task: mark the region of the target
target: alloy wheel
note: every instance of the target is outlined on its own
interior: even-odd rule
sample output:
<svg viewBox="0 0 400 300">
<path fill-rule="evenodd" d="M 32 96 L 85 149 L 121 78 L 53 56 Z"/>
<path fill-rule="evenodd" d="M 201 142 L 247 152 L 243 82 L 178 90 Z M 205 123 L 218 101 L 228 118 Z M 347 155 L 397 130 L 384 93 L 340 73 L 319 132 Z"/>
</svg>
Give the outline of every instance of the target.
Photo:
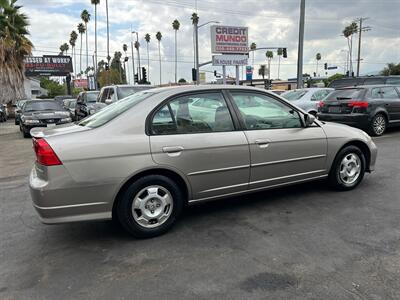
<svg viewBox="0 0 400 300">
<path fill-rule="evenodd" d="M 374 132 L 378 135 L 382 135 L 384 132 L 386 128 L 386 121 L 384 117 L 385 116 L 379 115 L 377 116 L 376 116 L 373 122 L 373 124 Z"/>
<path fill-rule="evenodd" d="M 341 180 L 345 185 L 349 186 L 353 185 L 357 181 L 360 176 L 362 167 L 360 158 L 357 154 L 353 153 L 348 153 L 350 154 L 345 155 L 342 160 L 340 165 L 339 172 L 339 176 Z"/>
</svg>

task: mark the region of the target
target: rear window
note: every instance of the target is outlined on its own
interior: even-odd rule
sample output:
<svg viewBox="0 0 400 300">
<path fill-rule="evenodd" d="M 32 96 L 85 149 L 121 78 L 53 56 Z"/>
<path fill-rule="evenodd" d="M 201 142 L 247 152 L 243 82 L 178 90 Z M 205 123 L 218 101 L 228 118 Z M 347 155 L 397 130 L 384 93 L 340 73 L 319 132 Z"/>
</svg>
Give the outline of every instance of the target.
<svg viewBox="0 0 400 300">
<path fill-rule="evenodd" d="M 382 78 L 367 78 L 366 80 L 365 78 L 364 85 L 369 85 L 384 84 L 384 79 Z"/>
<path fill-rule="evenodd" d="M 307 92 L 306 90 L 293 90 L 284 93 L 280 95 L 287 100 L 291 101 L 298 100 L 304 96 Z"/>
<path fill-rule="evenodd" d="M 101 110 L 97 113 L 89 117 L 82 120 L 82 121 L 77 124 L 81 126 L 86 126 L 92 128 L 96 128 L 101 126 L 105 124 L 118 116 L 152 95 L 155 93 L 144 91 L 142 92 L 136 93 L 120 101 L 115 102 L 107 106 Z"/>
<path fill-rule="evenodd" d="M 117 91 L 118 95 L 118 99 L 121 99 L 131 95 L 138 92 L 150 89 L 152 87 L 137 87 L 127 86 L 125 87 L 118 87 Z"/>
<path fill-rule="evenodd" d="M 336 90 L 331 93 L 327 96 L 326 100 L 340 100 L 355 99 L 359 99 L 363 98 L 364 92 L 365 94 L 365 89 L 358 89 L 354 88 L 356 89 L 348 89 Z"/>
<path fill-rule="evenodd" d="M 25 113 L 26 112 L 31 111 L 52 110 L 63 110 L 63 108 L 61 104 L 55 101 L 34 101 L 32 102 L 27 102 L 24 108 Z"/>
<path fill-rule="evenodd" d="M 386 80 L 386 84 L 400 85 L 400 77 L 396 78 L 389 78 Z"/>
<path fill-rule="evenodd" d="M 358 79 L 354 78 L 352 79 L 339 79 L 332 81 L 329 85 L 329 87 L 334 88 L 346 87 L 350 86 L 361 85 L 363 84 L 363 80 L 362 79 Z"/>
<path fill-rule="evenodd" d="M 88 93 L 86 94 L 87 102 L 95 102 L 97 101 L 98 93 Z"/>
</svg>

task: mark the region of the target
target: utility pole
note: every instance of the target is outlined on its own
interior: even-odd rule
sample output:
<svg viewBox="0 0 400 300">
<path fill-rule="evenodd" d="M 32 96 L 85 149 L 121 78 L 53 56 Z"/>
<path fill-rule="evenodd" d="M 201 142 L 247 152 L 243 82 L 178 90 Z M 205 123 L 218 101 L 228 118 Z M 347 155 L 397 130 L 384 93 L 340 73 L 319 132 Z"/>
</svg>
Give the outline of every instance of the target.
<svg viewBox="0 0 400 300">
<path fill-rule="evenodd" d="M 302 88 L 303 86 L 303 52 L 304 34 L 304 30 L 305 10 L 305 0 L 301 0 L 300 7 L 300 11 L 299 32 L 298 51 L 297 72 L 297 88 Z"/>
<path fill-rule="evenodd" d="M 368 26 L 364 27 L 362 25 L 363 21 L 368 19 L 370 18 L 366 18 L 361 17 L 355 21 L 358 21 L 359 23 L 359 34 L 358 49 L 357 66 L 357 76 L 359 76 L 361 56 L 361 42 L 362 32 L 363 32 L 371 30 L 371 27 Z"/>
<path fill-rule="evenodd" d="M 195 52 L 196 60 L 195 58 L 196 64 L 196 84 L 198 85 L 200 84 L 199 73 L 199 52 L 198 35 L 198 25 L 197 21 L 194 25 L 195 29 L 195 40 L 196 48 Z"/>
</svg>

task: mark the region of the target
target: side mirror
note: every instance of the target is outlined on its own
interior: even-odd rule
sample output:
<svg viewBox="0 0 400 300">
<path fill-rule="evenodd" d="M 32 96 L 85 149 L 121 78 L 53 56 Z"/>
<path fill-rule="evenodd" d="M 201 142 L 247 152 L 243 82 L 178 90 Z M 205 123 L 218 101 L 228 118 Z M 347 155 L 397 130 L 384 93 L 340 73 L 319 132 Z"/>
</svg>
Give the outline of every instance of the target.
<svg viewBox="0 0 400 300">
<path fill-rule="evenodd" d="M 312 126 L 315 120 L 316 119 L 314 115 L 310 114 L 305 114 L 304 117 L 304 119 L 306 127 L 308 127 Z"/>
<path fill-rule="evenodd" d="M 113 102 L 111 99 L 106 99 L 105 102 L 105 104 L 109 105 L 110 104 Z"/>
</svg>

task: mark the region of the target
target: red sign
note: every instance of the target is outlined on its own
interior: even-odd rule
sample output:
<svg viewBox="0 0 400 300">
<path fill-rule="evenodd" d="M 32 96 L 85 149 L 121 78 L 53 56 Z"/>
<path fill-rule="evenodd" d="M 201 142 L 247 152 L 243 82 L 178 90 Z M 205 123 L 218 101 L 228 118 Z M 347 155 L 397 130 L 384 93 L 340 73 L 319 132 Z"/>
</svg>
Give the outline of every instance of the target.
<svg viewBox="0 0 400 300">
<path fill-rule="evenodd" d="M 87 88 L 88 86 L 88 80 L 86 79 L 76 79 L 72 82 L 74 82 L 74 87 L 77 88 Z"/>
<path fill-rule="evenodd" d="M 227 54 L 231 53 L 240 54 L 247 54 L 249 50 L 248 45 L 248 27 L 225 26 L 213 25 L 211 28 L 211 41 L 212 53 L 220 53 Z"/>
</svg>

